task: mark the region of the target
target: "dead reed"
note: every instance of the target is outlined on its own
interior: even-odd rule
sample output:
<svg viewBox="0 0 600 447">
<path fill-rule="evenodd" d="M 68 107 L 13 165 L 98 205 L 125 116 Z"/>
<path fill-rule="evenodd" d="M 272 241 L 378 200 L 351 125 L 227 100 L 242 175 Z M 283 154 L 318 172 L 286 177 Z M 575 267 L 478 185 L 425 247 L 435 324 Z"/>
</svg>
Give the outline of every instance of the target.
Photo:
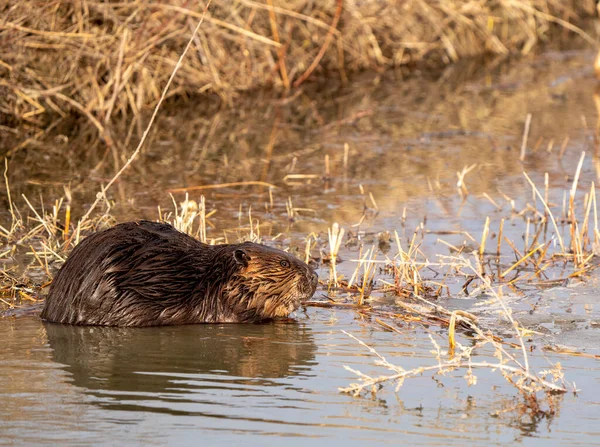
<svg viewBox="0 0 600 447">
<path fill-rule="evenodd" d="M 278 5 L 270 1 L 239 0 L 234 2 L 216 2 L 210 7 L 203 29 L 193 39 L 194 50 L 185 61 L 169 96 L 187 97 L 212 92 L 231 105 L 240 92 L 268 85 L 284 90 L 297 88 L 310 79 L 338 78 L 344 83 L 349 73 L 367 68 L 397 67 L 422 62 L 438 65 L 484 53 L 528 52 L 551 33 L 553 26 L 558 26 L 586 41 L 595 42 L 579 27 L 583 17 L 595 14 L 594 0 L 532 0 L 525 2 L 480 0 L 454 1 L 360 2 L 337 0 L 307 3 L 297 0 Z M 54 0 L 41 3 L 29 0 L 5 5 L 0 27 L 0 132 L 11 137 L 4 144 L 11 154 L 41 137 L 45 131 L 75 113 L 89 122 L 108 146 L 123 149 L 113 136 L 112 127 L 115 122 L 128 122 L 135 128 L 144 111 L 155 106 L 205 6 L 192 2 L 145 2 L 137 0 L 113 3 L 93 1 L 75 2 Z"/>
</svg>

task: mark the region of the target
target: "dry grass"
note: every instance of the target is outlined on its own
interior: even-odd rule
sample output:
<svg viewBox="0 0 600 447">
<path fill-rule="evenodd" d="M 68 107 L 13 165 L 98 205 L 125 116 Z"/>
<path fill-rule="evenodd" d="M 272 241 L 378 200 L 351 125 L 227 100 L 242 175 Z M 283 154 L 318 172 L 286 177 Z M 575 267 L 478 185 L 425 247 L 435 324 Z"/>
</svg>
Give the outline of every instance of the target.
<svg viewBox="0 0 600 447">
<path fill-rule="evenodd" d="M 490 217 L 484 219 L 481 245 L 475 249 L 466 246 L 456 247 L 438 238 L 456 254 L 449 255 L 437 254 L 437 259 L 432 260 L 420 251 L 416 241 L 423 241 L 425 232 L 419 228 L 412 236 L 408 250 L 404 251 L 400 239 L 396 237 L 397 254 L 384 260 L 375 260 L 370 249 L 356 261 L 356 268 L 351 280 L 347 283 L 343 282 L 344 290 L 351 292 L 357 304 L 362 305 L 369 296 L 364 293 L 365 278 L 375 283 L 368 291 L 377 294 L 392 293 L 403 299 L 437 299 L 445 293 L 450 294 L 451 286 L 445 282 L 449 279 L 451 284 L 461 280 L 460 294 L 467 296 L 473 293 L 492 293 L 498 287 L 546 286 L 554 284 L 563 284 L 571 279 L 584 276 L 597 267 L 596 257 L 600 241 L 597 220 L 598 213 L 593 182 L 589 191 L 583 198 L 583 202 L 578 205 L 574 199 L 564 211 L 564 218 L 555 217 L 542 199 L 547 215 L 528 203 L 522 213 L 533 213 L 536 217 L 524 219 L 517 217 L 518 221 L 526 223 L 523 229 L 525 250 L 521 252 L 516 246 L 516 242 L 504 237 L 503 251 L 499 240 L 496 250 L 487 253 L 484 249 L 490 226 Z M 410 319 L 417 316 L 439 320 L 439 309 L 429 303 L 427 309 L 411 307 L 402 302 L 398 302 L 405 310 L 405 316 Z M 369 266 L 380 265 L 379 274 L 375 276 Z M 499 218 L 500 222 L 493 224 L 501 228 L 505 218 Z M 448 326 L 449 318 L 443 318 L 443 323 Z M 570 240 L 568 245 L 562 241 L 568 236 Z M 554 233 L 548 229 L 552 221 Z M 422 271 L 428 271 L 430 275 L 423 275 Z"/>
<path fill-rule="evenodd" d="M 371 249 L 352 261 L 357 265 L 349 282 L 338 281 L 343 291 L 349 292 L 359 313 L 367 316 L 385 330 L 402 333 L 398 328 L 408 324 L 428 327 L 433 324 L 448 328 L 447 338 L 441 337 L 449 346 L 444 350 L 439 346 L 440 334 L 430 338 L 435 349 L 435 363 L 411 369 L 405 369 L 389 361 L 372 348 L 348 333 L 376 357 L 376 365 L 389 369 L 391 374 L 372 376 L 348 367 L 361 380 L 339 390 L 355 395 L 368 394 L 375 396 L 384 384 L 392 383 L 398 393 L 407 378 L 421 377 L 426 371 L 442 376 L 461 369 L 466 370 L 465 378 L 470 387 L 478 381 L 474 369 L 484 368 L 499 372 L 522 394 L 524 404 L 530 413 L 543 412 L 542 403 L 551 408 L 551 393 L 576 391 L 575 385 L 566 383 L 560 364 L 551 365 L 543 371 L 533 372 L 530 367 L 525 339 L 536 333 L 522 327 L 513 314 L 513 310 L 505 301 L 503 287 L 517 289 L 524 286 L 563 284 L 567 280 L 584 275 L 597 267 L 595 259 L 600 240 L 597 223 L 598 212 L 593 181 L 581 198 L 579 180 L 586 153 L 582 152 L 574 177 L 573 185 L 564 194 L 570 198 L 561 211 L 548 204 L 548 174 L 545 175 L 545 190 L 543 195 L 526 172 L 522 173 L 532 188 L 534 203 L 526 203 L 522 210 L 515 209 L 513 199 L 507 197 L 506 201 L 512 204 L 509 215 L 497 214 L 495 219 L 485 218 L 479 245 L 469 249 L 445 243 L 455 254 L 438 256 L 433 262 L 418 248 L 427 234 L 422 224 L 414 231 L 406 250 L 397 232 L 395 238 L 397 253 L 384 260 L 376 260 Z M 498 308 L 497 319 L 512 327 L 514 335 L 506 339 L 480 327 L 475 315 L 460 310 L 450 311 L 435 302 L 450 287 L 444 281 L 464 278 L 459 295 L 479 294 L 488 295 Z M 525 249 L 521 251 L 516 247 L 517 241 L 510 240 L 501 232 L 505 221 L 521 222 Z M 398 298 L 394 303 L 400 310 L 384 310 L 365 294 L 365 283 L 372 283 L 369 292 L 379 295 L 394 293 Z M 499 228 L 498 239 L 493 251 L 486 251 L 492 226 Z M 468 195 L 464 175 L 459 174 L 459 187 L 456 193 L 461 197 Z M 335 300 L 335 291 L 327 305 L 350 304 L 342 298 Z M 551 348 L 555 352 L 570 355 L 586 355 L 575 351 Z M 456 334 L 459 327 L 467 341 L 468 345 L 458 343 Z M 496 361 L 476 360 L 474 356 L 492 355 Z M 495 203 L 486 193 L 481 199 Z M 477 240 L 466 233 L 466 237 L 473 243 Z M 329 281 L 329 288 L 338 285 L 332 283 L 332 275 Z M 515 348 L 521 352 L 520 357 L 514 353 Z"/>
<path fill-rule="evenodd" d="M 226 104 L 233 104 L 239 92 L 270 85 L 283 90 L 295 89 L 308 80 L 336 78 L 345 81 L 349 73 L 364 69 L 381 69 L 425 62 L 438 65 L 484 53 L 528 52 L 547 37 L 554 25 L 583 40 L 593 40 L 578 28 L 582 18 L 595 13 L 594 0 L 531 0 L 524 2 L 501 0 L 436 1 L 426 0 L 363 2 L 335 0 L 308 3 L 298 0 L 283 3 L 240 0 L 235 2 L 216 2 L 210 6 L 206 22 L 193 41 L 193 51 L 187 56 L 169 96 L 183 97 L 210 92 L 219 96 Z M 13 152 L 42 136 L 45 130 L 73 114 L 83 117 L 93 125 L 108 146 L 120 146 L 111 129 L 115 122 L 127 122 L 134 128 L 147 108 L 154 107 L 205 6 L 191 1 L 165 2 L 128 1 L 115 3 L 58 1 L 39 2 L 30 0 L 6 4 L 0 25 L 0 132 L 11 138 L 8 146 Z"/>
</svg>

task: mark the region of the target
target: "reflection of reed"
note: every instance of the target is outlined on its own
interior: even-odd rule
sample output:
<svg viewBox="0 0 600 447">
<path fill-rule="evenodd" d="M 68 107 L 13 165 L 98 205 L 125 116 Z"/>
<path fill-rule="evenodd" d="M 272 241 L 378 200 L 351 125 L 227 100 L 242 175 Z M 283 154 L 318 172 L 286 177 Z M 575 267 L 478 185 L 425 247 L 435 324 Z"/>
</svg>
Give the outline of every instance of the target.
<svg viewBox="0 0 600 447">
<path fill-rule="evenodd" d="M 596 57 L 594 64 L 594 70 L 597 78 L 600 80 L 600 51 L 599 51 Z M 599 15 L 600 15 L 600 3 L 597 3 L 596 8 Z"/>
<path fill-rule="evenodd" d="M 138 391 L 155 393 L 165 391 L 178 374 L 209 374 L 215 371 L 240 378 L 277 378 L 294 375 L 296 367 L 309 364 L 313 360 L 316 348 L 308 327 L 294 323 L 286 324 L 230 325 L 195 325 L 174 327 L 135 329 L 87 327 L 53 324 L 45 324 L 53 360 L 66 366 L 72 376 L 74 384 L 85 389 L 98 389 L 110 391 Z M 178 385 L 179 389 L 189 387 L 186 383 Z"/>
<path fill-rule="evenodd" d="M 593 96 L 595 106 L 597 115 L 596 127 L 594 136 L 595 142 L 594 155 L 595 153 L 595 160 L 594 160 L 597 172 L 596 171 L 596 176 L 600 179 L 600 171 L 598 171 L 598 166 L 600 146 L 600 83 L 598 83 L 595 88 Z M 599 51 L 595 64 L 596 75 L 600 81 L 600 53 Z"/>
<path fill-rule="evenodd" d="M 350 88 L 330 87 L 313 92 L 308 84 L 303 94 L 281 101 L 261 92 L 255 93 L 248 103 L 230 111 L 220 111 L 215 104 L 193 103 L 165 110 L 153 129 L 150 143 L 130 173 L 120 180 L 124 198 L 136 198 L 129 207 L 123 198 L 113 212 L 120 220 L 144 217 L 154 219 L 156 203 L 171 207 L 165 189 L 213 184 L 238 184 L 258 180 L 263 173 L 266 181 L 281 188 L 272 190 L 276 204 L 292 195 L 296 207 L 314 209 L 319 214 L 328 205 L 328 221 L 357 222 L 363 210 L 347 198 L 359 183 L 367 186 L 383 212 L 404 207 L 410 199 L 423 200 L 435 190 L 435 202 L 443 212 L 453 215 L 457 204 L 447 193 L 457 183 L 456 173 L 475 165 L 464 181 L 471 195 L 487 193 L 499 200 L 495 192 L 516 176 L 520 177 L 524 165 L 517 159 L 527 113 L 533 114 L 525 162 L 528 172 L 554 172 L 559 152 L 566 152 L 565 161 L 581 141 L 581 116 L 594 110 L 585 78 L 573 83 L 574 78 L 589 61 L 584 56 L 560 55 L 537 60 L 484 66 L 476 62 L 453 65 L 434 79 L 410 78 L 398 83 L 387 80 L 376 83 L 368 77 L 355 79 Z M 66 146 L 61 138 L 50 141 L 44 158 L 22 152 L 17 153 L 9 171 L 14 197 L 37 196 L 43 181 L 45 198 L 63 195 L 62 182 L 67 178 L 80 178 L 73 183 L 73 208 L 93 199 L 98 189 L 94 180 L 101 182 L 114 174 L 109 163 L 101 164 L 103 150 L 97 151 L 84 129 Z M 221 228 L 237 223 L 233 219 L 226 221 L 243 203 L 256 209 L 269 200 L 268 190 L 253 186 L 232 186 L 207 190 L 207 203 L 217 203 Z M 329 156 L 329 188 L 325 188 L 322 179 L 324 154 Z M 115 138 L 127 141 L 131 128 L 115 129 Z M 284 179 L 299 174 L 304 180 L 289 185 Z M 300 223 L 296 230 L 312 232 L 316 226 Z M 193 191 L 190 198 L 197 199 L 201 192 Z M 28 179 L 26 183 L 17 183 L 11 179 Z M 99 165 L 92 177 L 86 174 Z M 176 193 L 179 202 L 186 193 Z"/>
</svg>

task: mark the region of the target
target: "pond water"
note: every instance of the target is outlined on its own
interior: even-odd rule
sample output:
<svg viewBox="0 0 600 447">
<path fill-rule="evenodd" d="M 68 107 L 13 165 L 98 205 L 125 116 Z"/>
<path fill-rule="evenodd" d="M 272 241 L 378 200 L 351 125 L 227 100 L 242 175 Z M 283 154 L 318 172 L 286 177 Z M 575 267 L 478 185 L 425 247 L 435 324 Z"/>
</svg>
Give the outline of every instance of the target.
<svg viewBox="0 0 600 447">
<path fill-rule="evenodd" d="M 310 306 L 297 312 L 293 322 L 253 325 L 212 325 L 135 329 L 72 327 L 42 323 L 33 310 L 0 319 L 0 442 L 8 444 L 165 444 L 232 443 L 273 444 L 383 444 L 410 443 L 420 445 L 597 445 L 600 432 L 600 273 L 593 271 L 582 278 L 568 278 L 574 268 L 564 265 L 549 267 L 545 281 L 521 283 L 505 293 L 505 301 L 522 326 L 537 331 L 526 340 L 532 370 L 538 371 L 560 361 L 566 380 L 575 383 L 580 392 L 545 397 L 538 412 L 530 413 L 517 389 L 506 382 L 499 371 L 476 369 L 477 383 L 469 387 L 461 369 L 441 377 L 429 371 L 409 380 L 395 393 L 395 384 L 387 384 L 374 396 L 353 397 L 338 390 L 357 380 L 345 365 L 370 375 L 392 374 L 375 363 L 376 357 L 342 331 L 353 334 L 393 363 L 408 369 L 437 364 L 431 339 L 443 345 L 448 328 L 418 321 L 386 320 L 395 330 L 387 330 L 374 315 L 355 308 Z M 525 170 L 542 191 L 548 173 L 548 197 L 555 215 L 560 216 L 582 152 L 586 151 L 576 194 L 580 204 L 600 174 L 596 153 L 597 87 L 591 68 L 594 54 L 588 51 L 550 52 L 520 61 L 455 65 L 438 76 L 402 79 L 401 72 L 363 77 L 346 87 L 326 86 L 317 93 L 305 91 L 288 101 L 258 93 L 252 104 L 227 113 L 205 100 L 166 108 L 142 156 L 108 194 L 116 219 L 157 218 L 156 205 L 172 210 L 168 189 L 179 203 L 186 195 L 177 189 L 235 182 L 261 181 L 275 185 L 271 192 L 263 186 L 226 186 L 215 189 L 189 189 L 192 200 L 205 194 L 208 208 L 218 211 L 209 219 L 208 238 L 234 240 L 246 232 L 250 216 L 260 222 L 259 230 L 266 243 L 303 252 L 308 233 L 318 234 L 312 254 L 317 260 L 327 251 L 326 230 L 335 221 L 347 229 L 351 242 L 341 247 L 338 273 L 351 278 L 360 252 L 374 246 L 380 258 L 397 251 L 393 237 L 389 247 L 378 243 L 382 233 L 397 231 L 403 244 L 409 244 L 416 227 L 423 258 L 449 255 L 448 244 L 470 251 L 478 246 L 487 216 L 495 233 L 502 218 L 506 219 L 504 234 L 522 251 L 531 245 L 535 231 L 526 231 L 532 208 L 542 211 L 521 171 Z M 126 157 L 108 152 L 84 129 L 70 139 L 60 124 L 43 149 L 34 146 L 12 154 L 8 176 L 13 197 L 27 196 L 35 206 L 51 204 L 68 183 L 74 216 L 81 211 L 113 174 L 115 160 L 121 164 Z M 445 308 L 467 310 L 477 315 L 482 326 L 514 342 L 514 333 L 487 296 L 461 293 L 464 277 L 444 279 L 449 290 L 436 301 Z M 4 269 L 25 268 L 35 280 L 37 261 L 25 252 L 1 261 Z M 398 298 L 376 287 L 368 302 L 380 310 L 398 312 Z M 351 302 L 351 294 L 326 290 L 327 265 L 317 264 L 322 283 L 314 298 Z M 505 269 L 516 261 L 512 249 L 503 243 L 497 269 Z M 136 142 L 137 126 L 124 126 L 122 144 Z M 532 116 L 523 163 L 519 159 L 528 113 Z M 494 362 L 494 353 L 486 348 L 474 353 L 474 360 Z M 434 267 L 424 276 L 433 281 L 445 275 Z M 468 191 L 456 189 L 459 175 L 465 168 L 464 183 Z M 10 218 L 5 208 L 0 213 L 3 227 Z M 465 346 L 473 342 L 465 333 L 458 338 Z M 569 231 L 561 224 L 565 241 Z"/>
<path fill-rule="evenodd" d="M 432 347 L 425 331 L 403 329 L 402 334 L 386 332 L 356 318 L 354 311 L 313 309 L 299 315 L 296 323 L 252 325 L 200 325 L 181 327 L 131 329 L 73 327 L 41 323 L 36 317 L 0 321 L 1 350 L 1 391 L 0 424 L 4 444 L 113 444 L 117 440 L 125 444 L 188 444 L 207 443 L 273 445 L 279 443 L 328 445 L 337 442 L 354 445 L 411 443 L 421 445 L 461 445 L 467 443 L 490 445 L 522 444 L 539 445 L 597 445 L 600 399 L 596 390 L 599 380 L 598 360 L 558 357 L 582 391 L 580 395 L 555 396 L 556 413 L 531 418 L 518 412 L 519 397 L 497 372 L 477 370 L 478 384 L 468 389 L 460 372 L 433 381 L 430 373 L 407 382 L 396 398 L 391 390 L 373 399 L 354 397 L 337 392 L 338 387 L 348 385 L 355 377 L 343 368 L 344 364 L 371 374 L 375 369 L 367 352 L 340 331 L 350 331 L 394 362 L 408 368 L 434 363 L 429 352 Z"/>
</svg>

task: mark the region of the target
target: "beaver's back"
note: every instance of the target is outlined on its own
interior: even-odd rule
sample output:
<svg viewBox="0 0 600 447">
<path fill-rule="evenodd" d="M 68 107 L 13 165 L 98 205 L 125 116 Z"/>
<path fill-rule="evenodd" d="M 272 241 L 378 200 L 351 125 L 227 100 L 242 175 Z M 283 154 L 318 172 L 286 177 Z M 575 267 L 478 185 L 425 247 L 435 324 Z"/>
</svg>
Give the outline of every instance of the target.
<svg viewBox="0 0 600 447">
<path fill-rule="evenodd" d="M 41 315 L 44 320 L 61 323 L 120 326 L 141 326 L 168 324 L 173 312 L 179 312 L 180 323 L 185 323 L 185 314 L 191 305 L 186 303 L 203 275 L 199 266 L 209 264 L 211 255 L 211 247 L 201 243 L 166 224 L 144 221 L 121 224 L 109 229 L 89 236 L 76 246 L 66 262 L 54 278 Z"/>
</svg>

